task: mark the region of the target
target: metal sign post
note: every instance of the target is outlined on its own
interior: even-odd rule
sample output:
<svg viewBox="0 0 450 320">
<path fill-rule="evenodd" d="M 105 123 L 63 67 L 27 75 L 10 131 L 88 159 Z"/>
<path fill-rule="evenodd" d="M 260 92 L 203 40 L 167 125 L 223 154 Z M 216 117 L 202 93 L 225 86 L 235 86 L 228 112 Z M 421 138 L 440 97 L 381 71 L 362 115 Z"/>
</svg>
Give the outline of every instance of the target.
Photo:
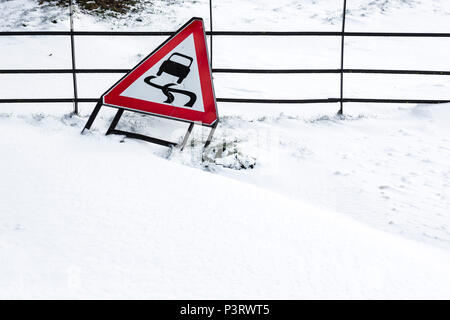
<svg viewBox="0 0 450 320">
<path fill-rule="evenodd" d="M 213 67 L 213 18 L 212 9 L 212 0 L 209 0 L 209 6 L 210 24 L 210 58 L 211 70 Z"/>
<path fill-rule="evenodd" d="M 74 94 L 74 109 L 73 114 L 78 115 L 79 114 L 78 105 L 77 81 L 76 77 L 76 73 L 75 52 L 74 36 L 73 21 L 73 2 L 74 1 L 70 0 L 69 4 L 70 10 L 70 29 L 71 49 L 72 71 L 73 84 Z"/>
<path fill-rule="evenodd" d="M 343 115 L 343 98 L 344 72 L 344 48 L 345 42 L 344 44 L 345 36 L 344 38 L 345 27 L 346 7 L 346 0 L 344 0 L 343 5 L 342 25 L 341 46 L 341 58 L 340 79 L 340 109 L 338 112 L 339 115 Z"/>
</svg>

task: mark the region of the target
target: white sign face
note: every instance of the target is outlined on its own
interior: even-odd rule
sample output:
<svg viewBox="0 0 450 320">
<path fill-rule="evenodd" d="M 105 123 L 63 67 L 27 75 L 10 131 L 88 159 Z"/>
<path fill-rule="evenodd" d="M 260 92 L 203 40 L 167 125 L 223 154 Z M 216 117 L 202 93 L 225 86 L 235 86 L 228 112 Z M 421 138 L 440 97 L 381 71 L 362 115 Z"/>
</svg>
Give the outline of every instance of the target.
<svg viewBox="0 0 450 320">
<path fill-rule="evenodd" d="M 195 46 L 193 33 L 167 54 L 167 55 L 148 70 L 119 95 L 121 96 L 148 101 L 153 101 L 173 107 L 178 107 L 196 111 L 205 112 L 204 107 L 198 66 Z"/>
<path fill-rule="evenodd" d="M 206 41 L 204 24 L 202 19 L 193 17 L 172 36 L 165 41 L 149 55 L 135 66 L 130 72 L 123 77 L 106 92 L 102 96 L 104 105 L 130 110 L 187 122 L 193 122 L 212 127 L 218 120 L 217 108 Z"/>
</svg>

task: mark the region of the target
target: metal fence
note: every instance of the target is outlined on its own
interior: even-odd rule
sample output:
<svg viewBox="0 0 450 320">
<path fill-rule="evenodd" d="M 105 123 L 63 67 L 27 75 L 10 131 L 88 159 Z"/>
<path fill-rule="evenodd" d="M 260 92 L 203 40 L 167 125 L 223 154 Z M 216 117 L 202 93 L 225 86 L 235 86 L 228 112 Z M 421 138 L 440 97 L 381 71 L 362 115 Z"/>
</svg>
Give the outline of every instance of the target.
<svg viewBox="0 0 450 320">
<path fill-rule="evenodd" d="M 340 103 L 339 113 L 343 114 L 343 104 L 347 102 L 370 103 L 406 103 L 423 104 L 450 103 L 450 100 L 438 99 L 423 99 L 349 98 L 344 96 L 344 74 L 393 74 L 416 75 L 435 75 L 450 76 L 450 71 L 426 70 L 356 69 L 350 69 L 344 68 L 344 37 L 386 37 L 409 38 L 450 38 L 450 33 L 364 32 L 345 32 L 346 0 L 343 1 L 343 8 L 342 31 L 323 32 L 309 31 L 213 31 L 213 21 L 212 0 L 209 1 L 210 30 L 205 33 L 210 37 L 210 54 L 212 73 L 266 74 L 340 74 L 340 96 L 332 98 L 298 99 L 263 99 L 241 98 L 218 97 L 217 102 L 248 103 L 299 104 L 326 103 Z M 214 68 L 212 64 L 213 58 L 213 38 L 222 36 L 273 37 L 328 37 L 332 36 L 341 38 L 341 50 L 340 54 L 341 62 L 340 68 L 334 69 L 248 69 Z M 73 10 L 72 1 L 70 1 L 70 31 L 6 31 L 0 32 L 0 36 L 69 36 L 71 43 L 71 57 L 72 67 L 68 69 L 0 69 L 0 74 L 73 74 L 73 97 L 61 98 L 22 98 L 0 99 L 0 103 L 74 103 L 74 113 L 78 115 L 78 103 L 97 102 L 99 97 L 87 98 L 78 98 L 76 74 L 128 73 L 128 69 L 76 69 L 75 36 L 170 36 L 174 32 L 160 31 L 141 32 L 123 31 L 74 31 L 73 24 Z"/>
</svg>

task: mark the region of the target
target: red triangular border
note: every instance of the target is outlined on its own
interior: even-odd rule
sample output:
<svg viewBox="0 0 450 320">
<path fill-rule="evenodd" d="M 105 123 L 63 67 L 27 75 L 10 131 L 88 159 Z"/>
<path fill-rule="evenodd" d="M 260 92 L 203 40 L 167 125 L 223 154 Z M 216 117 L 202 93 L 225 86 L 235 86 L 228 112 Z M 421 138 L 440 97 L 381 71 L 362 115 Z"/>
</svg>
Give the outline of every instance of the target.
<svg viewBox="0 0 450 320">
<path fill-rule="evenodd" d="M 188 122 L 198 122 L 204 125 L 212 126 L 218 119 L 217 109 L 211 72 L 206 44 L 206 38 L 203 19 L 199 18 L 192 18 L 173 35 L 148 56 L 144 59 L 126 75 L 108 90 L 103 96 L 103 104 L 108 106 L 126 109 Z M 155 102 L 148 101 L 122 96 L 119 95 L 154 65 L 162 59 L 172 50 L 193 33 L 199 73 L 204 107 L 204 112 L 175 107 Z"/>
</svg>

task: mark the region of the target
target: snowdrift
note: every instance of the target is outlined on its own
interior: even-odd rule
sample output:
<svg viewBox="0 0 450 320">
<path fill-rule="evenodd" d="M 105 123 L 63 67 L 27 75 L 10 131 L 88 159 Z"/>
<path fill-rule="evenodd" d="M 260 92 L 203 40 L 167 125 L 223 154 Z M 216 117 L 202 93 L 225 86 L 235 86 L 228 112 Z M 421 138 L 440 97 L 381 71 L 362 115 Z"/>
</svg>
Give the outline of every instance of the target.
<svg viewBox="0 0 450 320">
<path fill-rule="evenodd" d="M 2 156 L 0 161 L 1 193 L 0 254 L 3 262 L 0 266 L 0 298 L 9 298 L 251 298 L 450 298 L 450 255 L 444 251 L 379 231 L 353 221 L 339 214 L 305 204 L 248 184 L 169 161 L 148 151 L 146 143 L 128 140 L 119 144 L 119 137 L 105 137 L 99 134 L 81 136 L 79 132 L 85 119 L 65 117 L 14 117 L 2 114 L 0 130 Z"/>
</svg>

